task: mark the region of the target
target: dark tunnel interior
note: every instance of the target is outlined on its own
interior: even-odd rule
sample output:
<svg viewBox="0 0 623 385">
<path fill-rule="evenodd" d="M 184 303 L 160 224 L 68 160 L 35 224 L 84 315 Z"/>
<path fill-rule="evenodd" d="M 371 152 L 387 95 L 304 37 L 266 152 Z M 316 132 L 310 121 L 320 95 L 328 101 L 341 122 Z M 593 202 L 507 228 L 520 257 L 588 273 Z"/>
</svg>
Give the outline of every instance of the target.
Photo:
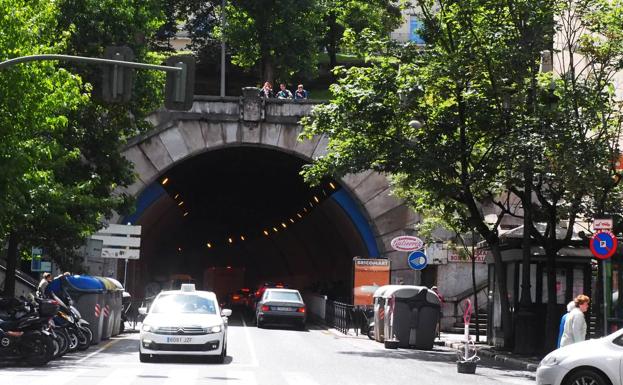
<svg viewBox="0 0 623 385">
<path fill-rule="evenodd" d="M 253 289 L 264 282 L 283 282 L 290 287 L 320 292 L 336 299 L 349 300 L 353 257 L 368 255 L 368 250 L 359 230 L 336 196 L 346 193 L 337 181 L 328 179 L 313 187 L 306 183 L 300 174 L 304 161 L 294 155 L 272 149 L 257 147 L 237 147 L 213 150 L 186 160 L 165 172 L 154 183 L 159 195 L 134 221 L 142 226 L 141 259 L 130 262 L 128 269 L 128 284 L 135 296 L 149 296 L 170 284 L 173 278 L 191 277 L 198 287 L 208 286 L 209 275 L 227 269 L 235 272 L 236 277 L 228 279 L 229 285 L 241 285 Z"/>
</svg>

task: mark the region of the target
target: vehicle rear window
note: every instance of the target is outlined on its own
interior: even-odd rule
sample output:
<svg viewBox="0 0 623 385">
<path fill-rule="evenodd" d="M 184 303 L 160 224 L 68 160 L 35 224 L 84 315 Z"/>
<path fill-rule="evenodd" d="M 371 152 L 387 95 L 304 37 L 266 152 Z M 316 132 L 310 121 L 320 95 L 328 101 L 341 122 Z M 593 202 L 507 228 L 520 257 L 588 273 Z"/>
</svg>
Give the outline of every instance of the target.
<svg viewBox="0 0 623 385">
<path fill-rule="evenodd" d="M 270 291 L 269 290 L 267 299 L 272 300 L 294 301 L 301 301 L 300 293 L 296 292 L 290 292 L 274 291 Z"/>
<path fill-rule="evenodd" d="M 152 306 L 151 313 L 169 314 L 174 313 L 186 313 L 209 314 L 216 314 L 216 306 L 213 300 L 196 295 L 176 294 L 161 295 L 156 302 Z"/>
</svg>

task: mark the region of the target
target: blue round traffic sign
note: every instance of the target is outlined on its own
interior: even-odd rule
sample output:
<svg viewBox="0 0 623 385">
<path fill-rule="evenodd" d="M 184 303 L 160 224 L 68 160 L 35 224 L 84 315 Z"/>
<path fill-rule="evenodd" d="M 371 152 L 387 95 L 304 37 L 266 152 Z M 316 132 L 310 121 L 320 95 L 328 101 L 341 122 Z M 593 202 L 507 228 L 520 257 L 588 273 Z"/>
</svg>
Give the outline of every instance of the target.
<svg viewBox="0 0 623 385">
<path fill-rule="evenodd" d="M 591 238 L 589 246 L 591 251 L 594 256 L 600 259 L 607 259 L 611 257 L 615 252 L 617 247 L 617 239 L 613 233 L 609 231 L 600 231 Z"/>
<path fill-rule="evenodd" d="M 427 265 L 427 258 L 423 251 L 417 251 L 410 253 L 408 259 L 408 263 L 411 268 L 415 270 L 420 270 L 424 269 Z"/>
</svg>

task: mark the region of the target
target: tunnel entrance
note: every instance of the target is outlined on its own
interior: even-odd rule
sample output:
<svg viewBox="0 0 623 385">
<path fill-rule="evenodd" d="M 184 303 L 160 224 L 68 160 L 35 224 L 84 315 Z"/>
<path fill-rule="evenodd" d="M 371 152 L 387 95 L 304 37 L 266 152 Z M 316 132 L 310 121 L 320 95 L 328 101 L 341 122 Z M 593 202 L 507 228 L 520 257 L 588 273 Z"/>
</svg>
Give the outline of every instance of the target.
<svg viewBox="0 0 623 385">
<path fill-rule="evenodd" d="M 123 222 L 142 225 L 141 259 L 129 262 L 127 286 L 135 297 L 148 297 L 171 283 L 174 278 L 191 279 L 203 288 L 211 271 L 235 271 L 242 285 L 253 290 L 264 282 L 282 282 L 290 287 L 324 293 L 333 299 L 349 301 L 351 293 L 352 258 L 377 256 L 376 244 L 367 220 L 348 192 L 336 180 L 326 179 L 317 188 L 307 185 L 299 174 L 306 161 L 292 154 L 270 148 L 241 146 L 211 150 L 178 163 L 163 173 L 137 197 L 137 211 Z M 123 266 L 121 262 L 119 276 L 123 276 Z"/>
</svg>

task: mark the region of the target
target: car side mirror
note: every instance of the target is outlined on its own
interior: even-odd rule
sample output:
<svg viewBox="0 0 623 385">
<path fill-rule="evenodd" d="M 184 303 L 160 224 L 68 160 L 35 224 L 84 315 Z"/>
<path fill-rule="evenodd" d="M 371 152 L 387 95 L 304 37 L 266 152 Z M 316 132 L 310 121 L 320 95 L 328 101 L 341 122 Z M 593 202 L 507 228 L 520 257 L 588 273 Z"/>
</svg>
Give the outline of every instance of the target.
<svg viewBox="0 0 623 385">
<path fill-rule="evenodd" d="M 228 317 L 230 317 L 232 314 L 232 310 L 230 309 L 222 309 L 221 312 L 221 316 Z"/>
<path fill-rule="evenodd" d="M 147 308 L 145 307 L 139 307 L 138 309 L 138 313 L 141 315 L 146 315 L 147 313 Z"/>
</svg>

